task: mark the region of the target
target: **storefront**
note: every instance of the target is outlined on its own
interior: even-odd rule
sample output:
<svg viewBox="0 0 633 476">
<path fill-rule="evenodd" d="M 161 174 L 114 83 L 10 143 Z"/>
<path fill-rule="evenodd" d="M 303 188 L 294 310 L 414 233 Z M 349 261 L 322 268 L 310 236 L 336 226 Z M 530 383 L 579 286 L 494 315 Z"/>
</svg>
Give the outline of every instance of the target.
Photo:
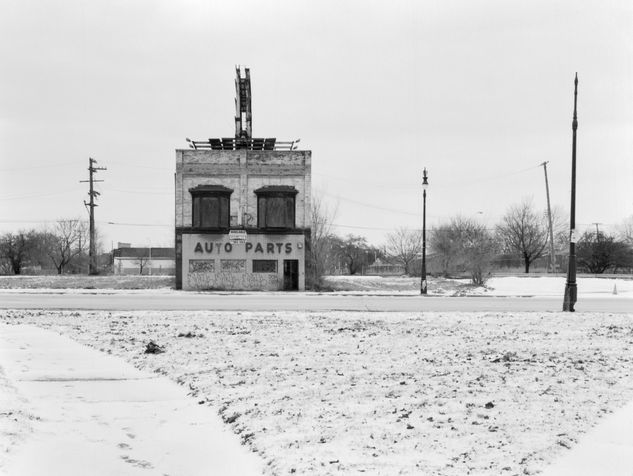
<svg viewBox="0 0 633 476">
<path fill-rule="evenodd" d="M 223 234 L 208 234 L 188 233 L 182 234 L 182 260 L 187 269 L 183 271 L 185 289 L 218 289 L 283 290 L 290 291 L 304 289 L 305 275 L 305 236 L 303 232 L 292 234 L 272 234 L 255 231 L 233 238 L 234 232 Z"/>
<path fill-rule="evenodd" d="M 236 82 L 236 137 L 192 141 L 188 139 L 190 149 L 176 149 L 175 203 L 176 288 L 190 290 L 305 290 L 306 254 L 310 233 L 311 151 L 296 150 L 296 141 L 281 142 L 273 138 L 251 138 L 250 77 L 248 69 L 238 70 Z"/>
</svg>

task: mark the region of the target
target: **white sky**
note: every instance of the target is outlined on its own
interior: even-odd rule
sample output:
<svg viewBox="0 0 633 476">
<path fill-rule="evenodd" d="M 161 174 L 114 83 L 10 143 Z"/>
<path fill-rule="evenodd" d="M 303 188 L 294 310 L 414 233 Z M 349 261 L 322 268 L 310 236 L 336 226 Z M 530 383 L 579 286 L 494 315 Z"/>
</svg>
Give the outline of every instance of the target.
<svg viewBox="0 0 633 476">
<path fill-rule="evenodd" d="M 254 137 L 301 138 L 301 148 L 313 150 L 313 190 L 338 209 L 336 232 L 362 234 L 375 244 L 383 243 L 385 233 L 397 227 L 421 227 L 421 178 L 423 166 L 430 170 L 426 220 L 430 228 L 456 214 L 476 217 L 493 227 L 509 206 L 531 196 L 537 208 L 546 207 L 542 162 L 547 160 L 552 204 L 569 211 L 574 72 L 579 73 L 577 223 L 581 230 L 597 221 L 607 230 L 633 214 L 633 1 L 613 1 L 329 1 L 139 1 L 3 0 L 0 12 L 0 231 L 25 229 L 61 218 L 88 217 L 82 201 L 87 200 L 88 156 L 109 170 L 98 173 L 100 196 L 95 214 L 107 248 L 118 241 L 157 246 L 173 243 L 175 148 L 187 148 L 185 140 L 234 135 L 234 65 L 241 64 L 251 68 Z"/>
</svg>

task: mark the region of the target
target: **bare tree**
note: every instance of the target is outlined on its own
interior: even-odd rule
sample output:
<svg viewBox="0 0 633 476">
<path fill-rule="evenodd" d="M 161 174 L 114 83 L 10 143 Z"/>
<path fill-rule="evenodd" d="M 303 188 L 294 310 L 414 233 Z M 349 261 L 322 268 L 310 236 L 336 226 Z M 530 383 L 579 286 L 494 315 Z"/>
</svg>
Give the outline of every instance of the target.
<svg viewBox="0 0 633 476">
<path fill-rule="evenodd" d="M 375 254 L 364 237 L 350 234 L 344 239 L 333 240 L 336 255 L 347 269 L 350 275 L 356 274 L 363 269 L 363 267 L 371 261 L 371 255 Z"/>
<path fill-rule="evenodd" d="M 561 251 L 563 252 L 568 250 L 569 242 L 569 223 L 567 217 L 567 213 L 561 206 L 553 206 L 552 211 L 553 232 L 554 238 L 554 247 L 556 251 Z"/>
<path fill-rule="evenodd" d="M 431 248 L 441 259 L 443 272 L 446 276 L 455 271 L 470 273 L 473 284 L 478 285 L 484 285 L 489 275 L 492 261 L 498 247 L 492 235 L 485 226 L 472 219 L 458 216 L 451 219 L 450 223 L 442 225 L 433 231 L 430 242 Z"/>
<path fill-rule="evenodd" d="M 31 233 L 21 231 L 15 234 L 11 233 L 7 233 L 0 237 L 0 258 L 6 260 L 11 271 L 17 275 L 21 274 L 22 269 L 29 256 L 32 242 Z"/>
<path fill-rule="evenodd" d="M 420 256 L 422 252 L 422 234 L 420 230 L 409 230 L 405 228 L 399 228 L 393 232 L 387 235 L 386 252 L 390 259 L 404 266 L 405 274 L 410 275 L 412 271 L 411 266 L 416 258 Z"/>
<path fill-rule="evenodd" d="M 578 241 L 576 250 L 578 266 L 585 269 L 589 272 L 595 274 L 602 274 L 608 269 L 613 267 L 615 272 L 619 267 L 631 267 L 631 253 L 629 247 L 623 241 L 617 241 L 615 237 L 606 234 L 602 232 L 595 232 L 592 230 L 584 233 Z"/>
<path fill-rule="evenodd" d="M 532 204 L 530 200 L 524 200 L 521 204 L 512 206 L 504 216 L 501 224 L 497 225 L 497 234 L 508 250 L 511 250 L 521 255 L 525 268 L 525 273 L 529 273 L 530 264 L 535 260 L 544 254 L 548 241 L 548 226 L 545 219 L 544 214 L 539 214 L 534 211 Z"/>
<path fill-rule="evenodd" d="M 86 252 L 89 242 L 89 235 L 88 228 L 85 222 L 77 219 L 64 219 L 56 222 L 52 230 L 45 233 L 45 252 L 54 264 L 58 274 L 62 274 L 68 265 L 74 260 Z"/>
<path fill-rule="evenodd" d="M 311 212 L 311 235 L 308 249 L 309 275 L 310 286 L 317 289 L 321 286 L 323 276 L 333 255 L 332 246 L 332 224 L 336 214 L 336 208 L 331 208 L 324 204 L 322 198 L 318 195 L 312 197 Z"/>
<path fill-rule="evenodd" d="M 473 220 L 463 220 L 461 224 L 461 230 L 460 245 L 465 265 L 470 273 L 473 284 L 483 286 L 487 280 L 490 274 L 492 260 L 497 250 L 497 246 L 494 237 L 486 228 L 483 224 L 478 223 Z"/>
<path fill-rule="evenodd" d="M 433 230 L 430 235 L 429 245 L 431 250 L 439 259 L 442 270 L 442 274 L 447 278 L 454 269 L 456 262 L 460 252 L 460 247 L 459 238 L 460 236 L 458 228 L 452 224 L 443 224 Z"/>
<path fill-rule="evenodd" d="M 149 256 L 140 255 L 135 261 L 135 265 L 136 263 L 139 267 L 139 275 L 143 275 L 143 272 L 145 268 L 148 264 L 150 260 L 149 261 Z"/>
<path fill-rule="evenodd" d="M 618 228 L 618 236 L 621 241 L 629 245 L 629 246 L 633 246 L 633 215 L 631 215 L 623 221 L 623 222 Z"/>
</svg>

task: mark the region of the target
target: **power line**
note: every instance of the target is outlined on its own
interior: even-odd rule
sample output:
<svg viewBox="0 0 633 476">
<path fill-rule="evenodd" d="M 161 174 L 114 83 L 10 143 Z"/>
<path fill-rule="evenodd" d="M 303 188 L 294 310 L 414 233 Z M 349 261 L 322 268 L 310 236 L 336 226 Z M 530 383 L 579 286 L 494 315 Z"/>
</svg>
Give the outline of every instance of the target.
<svg viewBox="0 0 633 476">
<path fill-rule="evenodd" d="M 144 169 L 161 170 L 166 170 L 175 171 L 175 167 L 162 167 L 148 166 L 135 164 L 119 162 L 120 161 L 109 161 L 112 163 L 120 165 L 124 165 L 126 167 L 132 167 Z"/>
<path fill-rule="evenodd" d="M 361 229 L 370 230 L 391 231 L 393 231 L 393 228 L 368 227 L 364 226 L 342 225 L 344 224 L 331 224 L 331 226 L 339 228 Z"/>
<path fill-rule="evenodd" d="M 383 207 L 378 206 L 343 197 L 339 196 L 335 196 L 324 192 L 323 194 L 332 198 L 345 201 L 356 204 L 362 206 L 379 210 L 387 211 L 393 213 L 398 213 L 413 216 L 419 217 L 419 214 L 400 210 Z"/>
<path fill-rule="evenodd" d="M 46 168 L 54 168 L 76 166 L 76 162 L 66 162 L 62 163 L 51 164 L 30 166 L 5 168 L 0 169 L 1 172 L 11 172 L 25 170 L 30 170 Z"/>
<path fill-rule="evenodd" d="M 174 227 L 174 224 L 159 224 L 137 223 L 125 223 L 109 221 L 100 221 L 100 223 L 111 225 L 121 226 L 125 226 L 150 227 Z"/>
<path fill-rule="evenodd" d="M 65 195 L 73 193 L 81 189 L 73 189 L 71 190 L 67 190 L 63 192 L 56 192 L 44 194 L 27 195 L 17 196 L 0 197 L 0 200 L 4 201 L 17 200 L 36 198 L 40 198 L 54 196 Z"/>
<path fill-rule="evenodd" d="M 147 195 L 166 195 L 173 196 L 174 192 L 173 191 L 169 192 L 147 191 L 131 190 L 109 189 L 108 190 L 109 192 L 126 193 L 134 194 Z"/>
<path fill-rule="evenodd" d="M 477 184 L 486 181 L 491 181 L 506 178 L 510 176 L 517 175 L 537 168 L 541 166 L 541 164 L 514 171 L 496 175 L 491 175 L 480 177 L 470 177 L 466 180 L 442 182 L 438 185 L 434 185 L 434 188 L 443 188 L 447 186 L 470 184 Z M 333 176 L 317 172 L 313 172 L 313 175 L 321 176 L 329 179 L 343 181 L 347 183 L 353 183 L 361 185 L 377 187 L 384 189 L 394 189 L 401 190 L 405 189 L 410 190 L 416 190 L 420 187 L 417 185 L 411 185 L 395 184 L 386 186 L 384 182 L 380 183 L 371 183 L 364 180 L 360 181 L 353 178 L 338 176 Z"/>
</svg>

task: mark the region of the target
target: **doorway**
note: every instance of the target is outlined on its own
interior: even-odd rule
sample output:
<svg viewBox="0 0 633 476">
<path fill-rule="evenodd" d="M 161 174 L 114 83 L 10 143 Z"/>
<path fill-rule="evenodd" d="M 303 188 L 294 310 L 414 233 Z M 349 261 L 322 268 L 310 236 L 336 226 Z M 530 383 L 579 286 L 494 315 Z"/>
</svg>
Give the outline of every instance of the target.
<svg viewBox="0 0 633 476">
<path fill-rule="evenodd" d="M 298 290 L 298 267 L 298 260 L 284 260 L 284 274 L 283 291 L 294 291 Z"/>
</svg>

